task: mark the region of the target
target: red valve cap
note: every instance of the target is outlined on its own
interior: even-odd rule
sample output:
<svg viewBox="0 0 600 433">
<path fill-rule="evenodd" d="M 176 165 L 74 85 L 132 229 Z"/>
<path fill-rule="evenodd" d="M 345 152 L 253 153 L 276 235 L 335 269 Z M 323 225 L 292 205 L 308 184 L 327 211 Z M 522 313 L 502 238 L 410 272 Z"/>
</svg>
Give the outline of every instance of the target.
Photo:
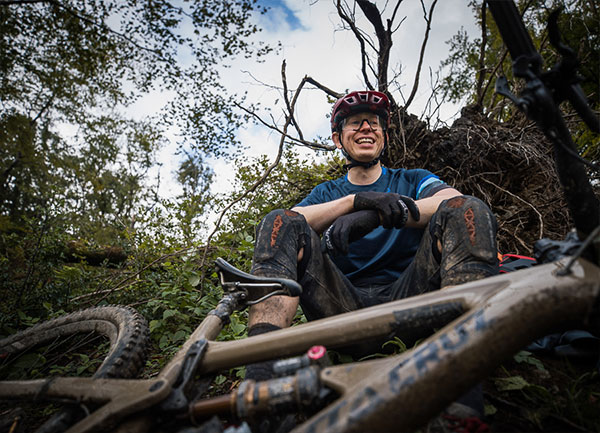
<svg viewBox="0 0 600 433">
<path fill-rule="evenodd" d="M 310 360 L 316 361 L 322 358 L 326 353 L 326 349 L 324 346 L 320 345 L 315 345 L 317 346 L 313 346 L 308 350 L 307 354 Z"/>
</svg>

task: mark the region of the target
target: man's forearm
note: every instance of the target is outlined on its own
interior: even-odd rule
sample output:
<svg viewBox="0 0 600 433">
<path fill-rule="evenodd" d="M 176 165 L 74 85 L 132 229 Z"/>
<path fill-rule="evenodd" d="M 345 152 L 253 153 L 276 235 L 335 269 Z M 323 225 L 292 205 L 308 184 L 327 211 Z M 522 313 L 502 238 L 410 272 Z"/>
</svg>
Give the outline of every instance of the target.
<svg viewBox="0 0 600 433">
<path fill-rule="evenodd" d="M 410 214 L 406 225 L 407 227 L 424 228 L 429 222 L 434 213 L 436 212 L 441 202 L 449 198 L 456 196 L 461 195 L 459 191 L 453 188 L 448 188 L 438 192 L 433 196 L 415 201 L 420 211 L 420 218 L 418 222 L 413 219 Z"/>
<path fill-rule="evenodd" d="M 319 204 L 301 207 L 296 207 L 291 209 L 303 215 L 312 229 L 319 234 L 320 234 L 336 220 L 340 216 L 353 211 L 354 194 L 353 194 L 328 202 Z"/>
<path fill-rule="evenodd" d="M 306 219 L 311 228 L 320 234 L 332 224 L 338 217 L 354 211 L 354 193 L 333 201 L 302 207 L 296 207 L 291 209 L 302 214 Z M 410 214 L 406 226 L 411 227 L 423 228 L 427 225 L 442 201 L 462 194 L 454 188 L 447 188 L 430 197 L 415 201 L 420 210 L 420 218 L 418 222 L 413 219 Z"/>
</svg>

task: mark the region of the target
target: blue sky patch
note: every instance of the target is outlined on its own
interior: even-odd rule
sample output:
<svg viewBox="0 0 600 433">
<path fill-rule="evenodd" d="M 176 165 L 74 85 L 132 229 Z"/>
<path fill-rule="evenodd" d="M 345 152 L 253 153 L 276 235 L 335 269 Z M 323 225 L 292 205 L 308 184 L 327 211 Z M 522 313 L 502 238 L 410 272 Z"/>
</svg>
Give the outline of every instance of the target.
<svg viewBox="0 0 600 433">
<path fill-rule="evenodd" d="M 285 21 L 290 30 L 303 30 L 304 28 L 298 17 L 296 15 L 293 10 L 290 9 L 283 0 L 259 0 L 258 5 L 269 8 L 265 15 L 261 15 L 261 21 L 266 31 L 275 32 L 281 30 Z"/>
</svg>

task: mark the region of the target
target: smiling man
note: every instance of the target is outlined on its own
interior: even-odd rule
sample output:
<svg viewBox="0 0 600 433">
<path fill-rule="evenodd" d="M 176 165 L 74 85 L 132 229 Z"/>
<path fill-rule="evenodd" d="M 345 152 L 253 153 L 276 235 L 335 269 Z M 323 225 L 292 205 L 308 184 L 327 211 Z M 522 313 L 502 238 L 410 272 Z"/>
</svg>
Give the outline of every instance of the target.
<svg viewBox="0 0 600 433">
<path fill-rule="evenodd" d="M 314 320 L 487 277 L 498 273 L 496 241 L 496 221 L 490 209 L 479 199 L 462 194 L 425 169 L 392 169 L 382 166 L 380 159 L 387 145 L 390 120 L 390 103 L 386 94 L 376 91 L 357 91 L 340 98 L 334 105 L 331 116 L 332 140 L 346 159 L 347 175 L 321 184 L 291 210 L 276 210 L 269 213 L 258 226 L 251 273 L 256 275 L 294 279 L 302 285 L 303 293 L 299 298 L 274 296 L 250 308 L 248 336 L 253 336 L 290 326 L 299 304 L 308 320 Z M 454 407 L 467 408 L 467 416 L 480 416 L 483 409 L 481 387 L 475 387 Z M 271 377 L 270 362 L 248 365 L 246 378 L 261 380 Z"/>
<path fill-rule="evenodd" d="M 382 166 L 380 159 L 387 144 L 390 118 L 390 104 L 386 94 L 375 91 L 357 91 L 340 98 L 334 105 L 331 117 L 332 139 L 346 159 L 347 174 L 341 178 L 320 184 L 292 210 L 277 210 L 268 214 L 258 226 L 252 273 L 258 275 L 289 278 L 299 281 L 304 290 L 300 298 L 274 297 L 250 308 L 249 334 L 254 335 L 290 325 L 299 303 L 309 321 L 427 292 L 497 274 L 496 223 L 493 214 L 483 202 L 473 197 L 462 195 L 429 171 L 422 169 L 392 169 Z"/>
<path fill-rule="evenodd" d="M 386 94 L 374 91 L 351 92 L 337 101 L 331 115 L 332 140 L 346 158 L 347 175 L 321 184 L 291 210 L 277 210 L 268 214 L 258 226 L 252 271 L 256 275 L 294 279 L 303 286 L 301 298 L 273 297 L 250 308 L 249 335 L 255 335 L 290 326 L 299 302 L 307 319 L 314 320 L 479 279 L 498 273 L 495 218 L 489 208 L 479 199 L 464 195 L 425 169 L 392 169 L 382 166 L 380 159 L 387 144 L 390 119 L 390 104 Z M 249 366 L 248 377 L 259 379 L 269 376 L 264 364 Z"/>
</svg>

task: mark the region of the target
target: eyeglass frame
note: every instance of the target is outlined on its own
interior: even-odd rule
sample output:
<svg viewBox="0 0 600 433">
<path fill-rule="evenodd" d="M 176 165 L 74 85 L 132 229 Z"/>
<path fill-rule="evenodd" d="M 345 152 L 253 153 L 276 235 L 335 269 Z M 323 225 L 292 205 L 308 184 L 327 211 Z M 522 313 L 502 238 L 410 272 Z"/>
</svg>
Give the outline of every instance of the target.
<svg viewBox="0 0 600 433">
<path fill-rule="evenodd" d="M 351 116 L 348 117 L 342 120 L 341 127 L 342 130 L 346 130 L 359 131 L 362 127 L 364 122 L 366 121 L 369 127 L 372 132 L 382 131 L 384 129 L 381 120 L 381 116 L 375 114 L 377 125 L 374 127 L 371 123 L 373 119 L 369 120 L 368 118 L 362 118 L 357 128 L 351 128 L 350 125 L 347 125 L 347 121 Z"/>
</svg>

